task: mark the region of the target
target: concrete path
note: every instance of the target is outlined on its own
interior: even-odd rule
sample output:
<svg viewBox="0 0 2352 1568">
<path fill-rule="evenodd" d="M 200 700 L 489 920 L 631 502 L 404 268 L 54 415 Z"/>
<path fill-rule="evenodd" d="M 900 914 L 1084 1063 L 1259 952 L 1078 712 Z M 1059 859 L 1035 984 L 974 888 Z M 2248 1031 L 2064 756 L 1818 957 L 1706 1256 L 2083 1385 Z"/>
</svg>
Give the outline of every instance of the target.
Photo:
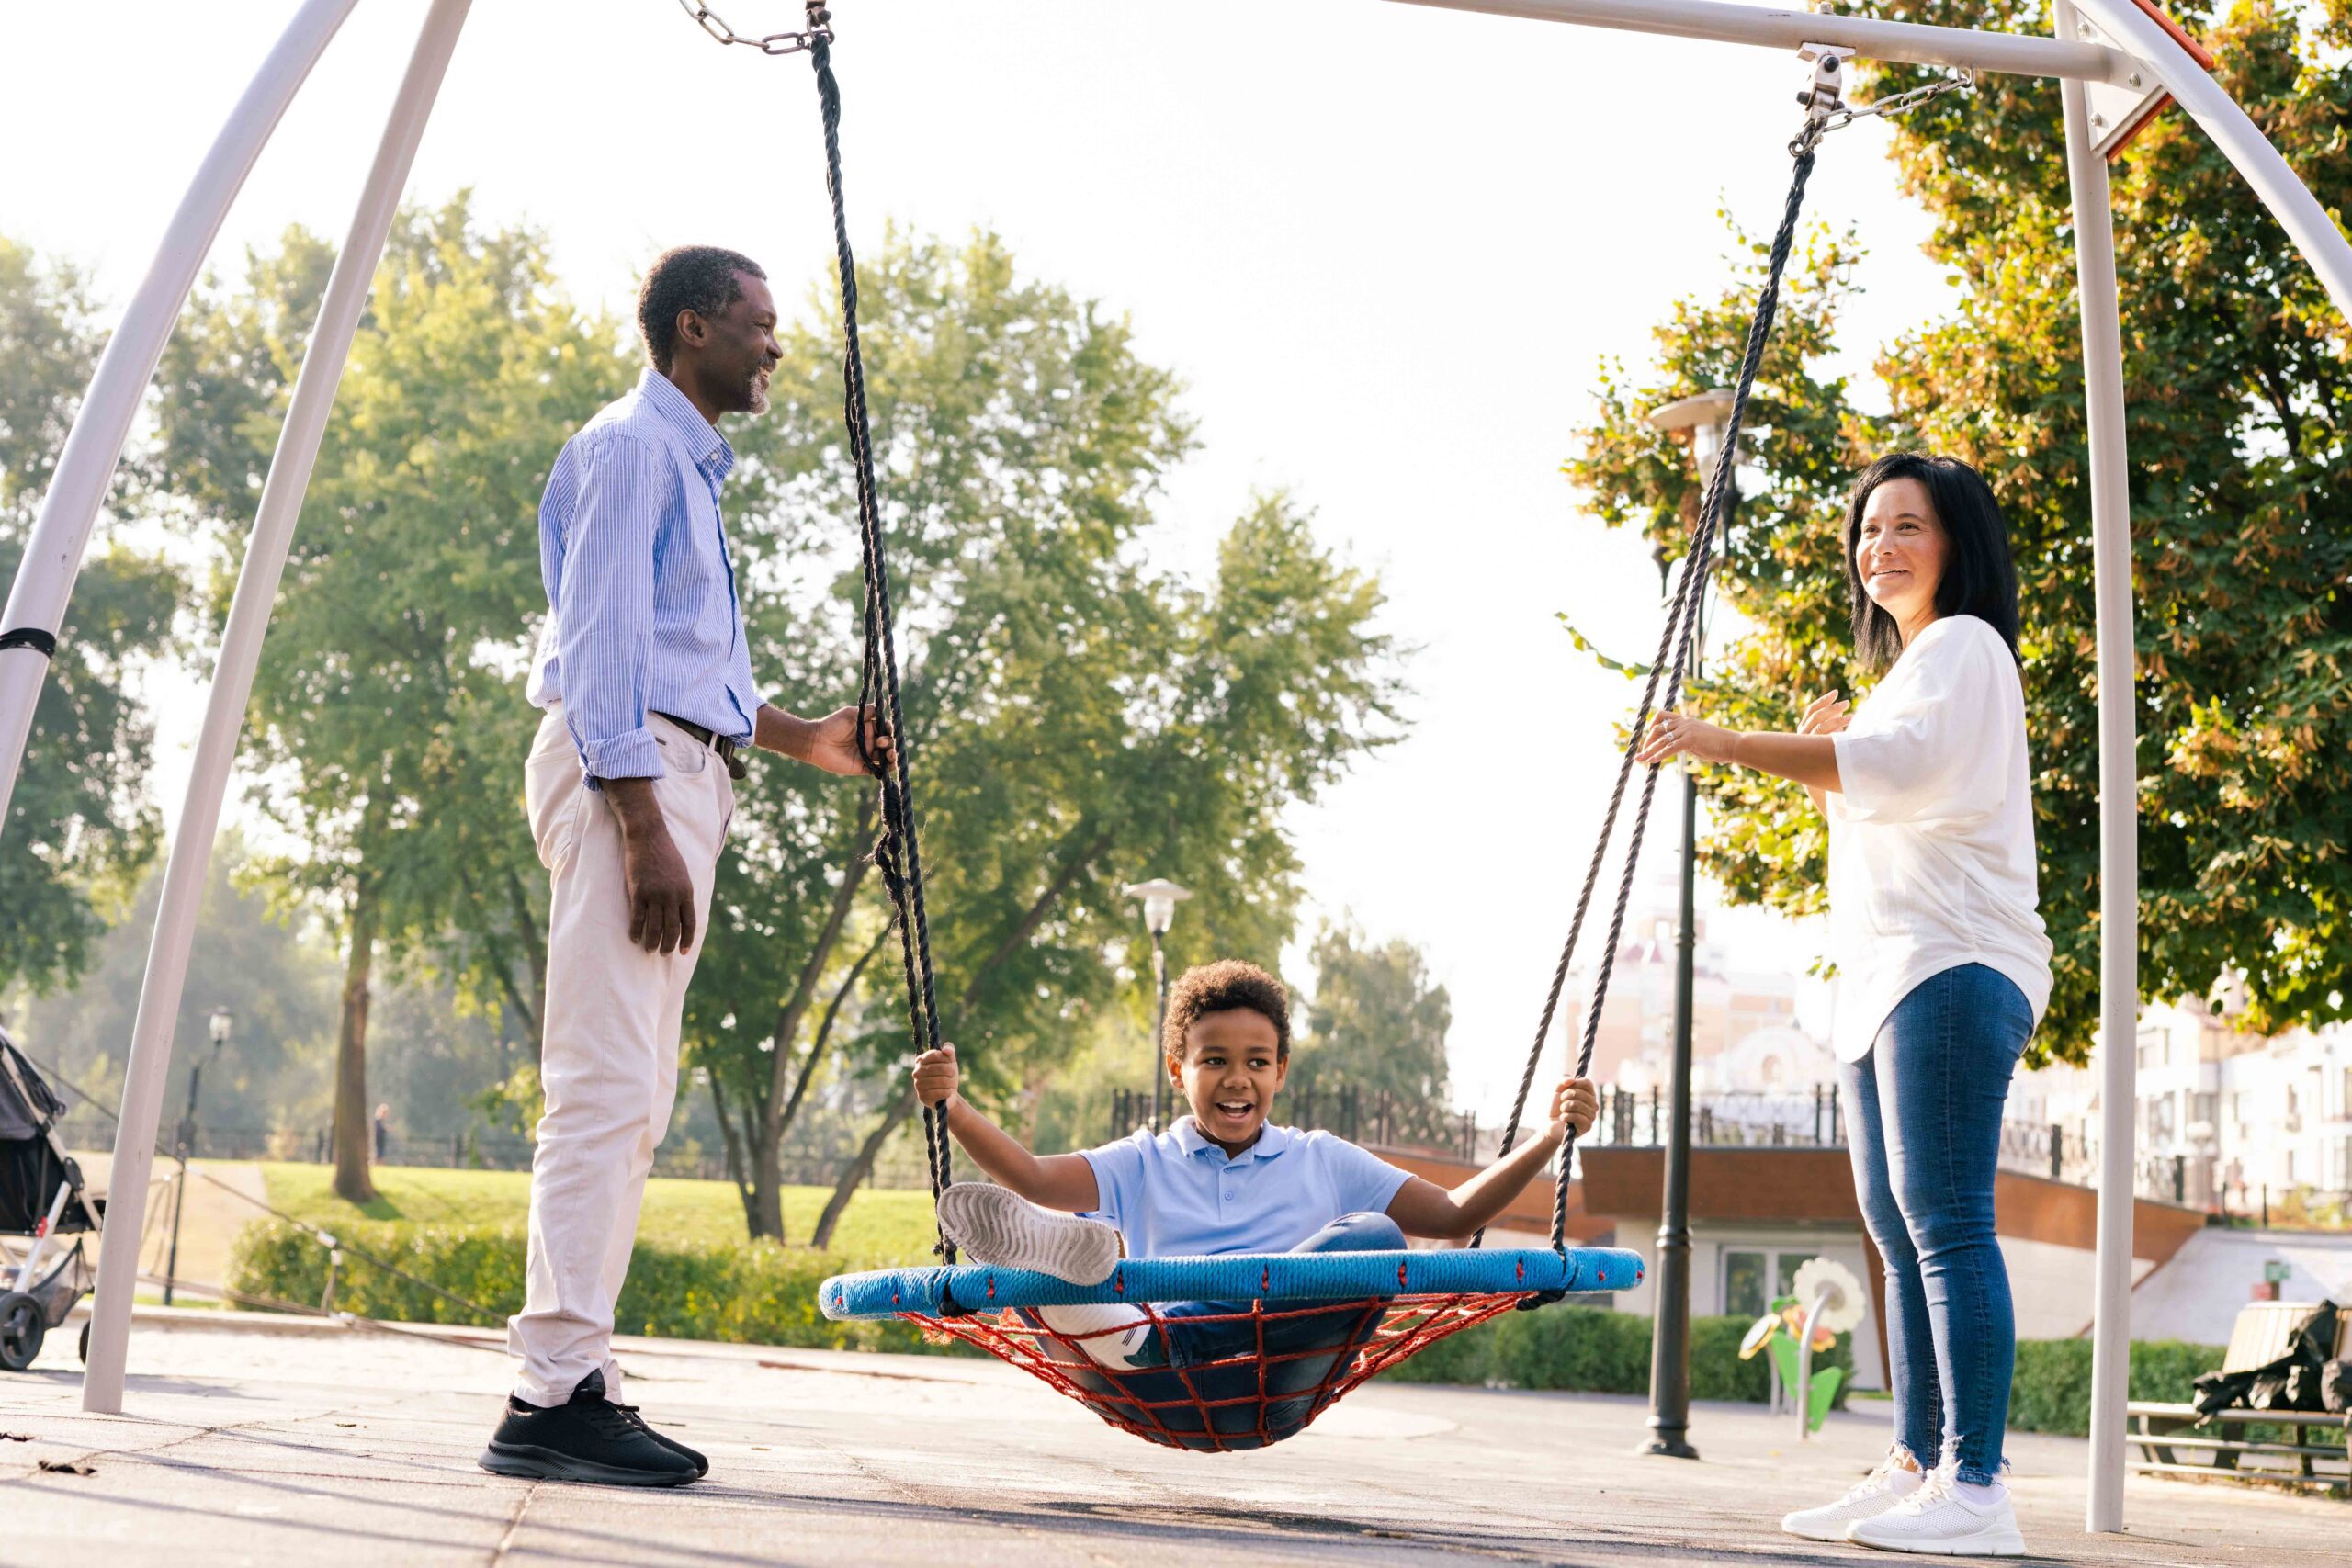
<svg viewBox="0 0 2352 1568">
<path fill-rule="evenodd" d="M 0 1432 L 28 1440 L 0 1442 L 0 1548 L 9 1562 L 215 1564 L 789 1564 L 1039 1568 L 1217 1568 L 1228 1564 L 1766 1564 L 1884 1562 L 1862 1548 L 1813 1546 L 1776 1533 L 1780 1511 L 1840 1492 L 1885 1444 L 1883 1409 L 1841 1416 L 1802 1450 L 1755 1406 L 1702 1405 L 1693 1420 L 1702 1462 L 1634 1458 L 1646 1410 L 1639 1399 L 1379 1385 L 1360 1391 L 1301 1438 L 1260 1454 L 1188 1457 L 1143 1445 L 992 1361 L 624 1341 L 629 1394 L 652 1418 L 713 1456 L 710 1480 L 673 1493 L 646 1493 L 500 1480 L 474 1467 L 509 1371 L 493 1336 L 266 1328 L 242 1314 L 146 1312 L 134 1337 L 127 1416 L 83 1416 L 71 1332 L 59 1335 L 30 1372 L 0 1378 Z M 2342 1568 L 2352 1505 L 2221 1486 L 2134 1480 L 2127 1536 L 2083 1536 L 2083 1443 L 2023 1435 L 2013 1445 L 2023 1525 L 2042 1562 Z"/>
</svg>

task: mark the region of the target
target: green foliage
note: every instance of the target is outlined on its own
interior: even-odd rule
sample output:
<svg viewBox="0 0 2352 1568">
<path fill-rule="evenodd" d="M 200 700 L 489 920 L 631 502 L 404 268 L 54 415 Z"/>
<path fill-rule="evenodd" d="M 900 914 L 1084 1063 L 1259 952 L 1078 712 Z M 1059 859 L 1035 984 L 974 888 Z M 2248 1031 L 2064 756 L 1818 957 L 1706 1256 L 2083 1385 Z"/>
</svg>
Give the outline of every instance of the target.
<svg viewBox="0 0 2352 1568">
<path fill-rule="evenodd" d="M 1385 1375 L 1406 1381 L 1620 1393 L 1644 1393 L 1649 1386 L 1653 1323 L 1646 1315 L 1563 1304 L 1530 1312 L 1509 1313 L 1446 1339 Z M 1740 1360 L 1737 1347 L 1752 1320 L 1736 1316 L 1695 1317 L 1690 1325 L 1690 1395 L 1695 1399 L 1765 1403 L 1770 1397 L 1770 1369 L 1763 1358 Z M 1843 1409 L 1853 1366 L 1852 1337 L 1844 1336 L 1833 1350 L 1815 1358 L 1815 1367 L 1838 1367 L 1844 1373 L 1834 1406 Z"/>
<path fill-rule="evenodd" d="M 164 1097 L 169 1118 L 179 1114 L 191 1066 L 204 1064 L 200 1120 L 217 1125 L 304 1125 L 323 1107 L 326 1067 L 334 1036 L 334 958 L 312 930 L 272 912 L 264 894 L 236 886 L 248 859 L 242 840 L 232 831 L 216 848 L 195 932 L 189 972 L 174 1030 L 173 1077 Z M 74 991 L 32 1003 L 25 1017 L 25 1036 L 35 1052 L 97 1099 L 117 1102 L 163 882 L 158 868 L 94 950 L 96 962 Z M 215 1057 L 207 1044 L 209 1014 L 226 1005 L 235 1020 L 232 1043 Z"/>
<path fill-rule="evenodd" d="M 159 848 L 161 818 L 146 794 L 153 727 L 125 687 L 138 665 L 168 650 L 183 582 L 164 559 L 107 545 L 87 557 L 70 599 L 40 697 L 0 848 L 0 990 L 20 985 L 43 993 L 74 980 L 92 962 L 94 943 Z M 29 249 L 0 236 L 0 576 L 12 581 L 78 401 L 94 370 L 102 339 L 83 277 L 68 265 L 41 263 Z"/>
<path fill-rule="evenodd" d="M 2341 1019 L 2352 996 L 2351 774 L 2336 764 L 2352 742 L 2352 530 L 2345 526 L 2352 454 L 2340 434 L 2352 404 L 2346 328 L 2284 235 L 2186 116 L 2168 112 L 2143 131 L 2113 175 L 2125 346 L 2135 566 L 2142 976 L 2149 996 L 2208 995 L 2228 968 L 2245 971 L 2257 1029 Z M 2059 94 L 2050 82 L 1996 75 L 1973 98 L 1945 97 L 1893 124 L 1905 186 L 1935 223 L 1928 248 L 1959 286 L 1950 313 L 1883 347 L 1876 366 L 1893 407 L 1873 415 L 1823 366 L 1859 254 L 1850 238 L 1816 238 L 1795 263 L 1749 419 L 1775 432 L 1760 447 L 1761 489 L 1742 500 L 1723 558 L 1723 592 L 1751 628 L 1715 657 L 1699 705 L 1733 727 L 1788 730 L 1809 694 L 1855 688 L 1837 531 L 1845 484 L 1869 456 L 1905 446 L 1952 453 L 1982 468 L 2007 512 L 2020 578 L 2043 912 L 2055 945 L 2053 1000 L 2035 1051 L 2080 1061 L 2096 1026 L 2098 882 L 2095 670 L 2080 353 Z M 1601 517 L 1679 547 L 1696 502 L 1687 456 L 1642 417 L 1661 401 L 1732 379 L 1758 270 L 1751 264 L 1719 299 L 1684 301 L 1658 329 L 1656 363 L 1639 376 L 1607 372 L 1600 413 L 1566 468 Z M 2225 6 L 2207 32 L 2221 82 L 2278 143 L 2326 209 L 2352 204 L 2352 145 L 2339 132 L 2352 108 L 2352 6 L 2334 0 L 2303 13 L 2256 2 Z M 1718 770 L 1702 776 L 1719 824 L 1705 849 L 1710 870 L 1739 897 L 1804 914 L 1820 907 L 1823 828 L 1793 784 Z M 1861 14 L 1951 26 L 2046 34 L 2044 7 L 2014 0 L 1864 0 Z M 1863 67 L 1871 92 L 1898 91 L 1919 77 L 1910 67 Z"/>
<path fill-rule="evenodd" d="M 1421 949 L 1400 938 L 1374 947 L 1351 925 L 1325 926 L 1311 953 L 1317 976 L 1288 1078 L 1289 1093 L 1321 1096 L 1347 1089 L 1388 1099 L 1395 1134 L 1408 1138 L 1442 1137 L 1451 1133 L 1446 1037 L 1451 1022 L 1450 998 L 1444 987 L 1430 984 Z"/>
<path fill-rule="evenodd" d="M 350 356 L 294 542 L 256 679 L 250 723 L 278 764 L 254 786 L 259 804 L 308 851 L 268 866 L 275 886 L 350 918 L 364 894 L 389 949 L 438 958 L 474 1005 L 514 1010 L 535 1038 L 546 889 L 521 812 L 521 762 L 537 719 L 516 690 L 546 605 L 537 570 L 537 509 L 548 469 L 571 430 L 629 380 L 613 322 L 581 316 L 555 286 L 539 238 L 525 231 L 481 231 L 463 196 L 439 210 L 403 210 L 396 222 Z M 331 259 L 323 243 L 296 228 L 232 285 L 207 278 L 163 362 L 158 468 L 234 555 L 241 551 Z M 232 581 L 213 583 L 213 613 L 223 612 Z"/>
<path fill-rule="evenodd" d="M 1131 1018 L 1148 951 L 1122 884 L 1150 873 L 1195 889 L 1173 941 L 1172 962 L 1234 952 L 1270 961 L 1289 931 L 1298 863 L 1280 819 L 1380 739 L 1396 694 L 1385 640 L 1368 631 L 1379 588 L 1319 548 L 1304 511 L 1281 496 L 1258 499 L 1227 534 L 1211 583 L 1195 586 L 1156 566 L 1148 544 L 1160 478 L 1192 446 L 1172 376 L 1137 355 L 1129 326 L 1052 284 L 1021 276 L 1001 242 L 983 232 L 959 247 L 896 232 L 860 268 L 861 321 L 899 632 L 908 752 L 919 814 L 940 1010 L 975 1099 L 1001 1104 L 1041 1081 L 1106 1017 Z M 779 1224 L 767 1162 L 820 1075 L 876 1077 L 909 1048 L 900 964 L 862 858 L 873 835 L 869 788 L 771 763 L 742 786 L 684 1032 L 719 1103 L 761 1224 Z M 783 706 L 821 713 L 854 694 L 861 637 L 853 477 L 843 451 L 837 300 L 825 291 L 783 331 L 771 412 L 733 434 L 744 461 L 731 502 L 755 671 Z M 889 1128 L 911 1107 L 896 1073 L 879 1087 Z"/>
<path fill-rule="evenodd" d="M 900 1322 L 836 1324 L 822 1318 L 816 1305 L 820 1282 L 846 1267 L 840 1257 L 765 1242 L 664 1242 L 639 1238 L 615 1313 L 618 1333 L 779 1346 L 919 1351 L 931 1348 L 912 1326 Z M 371 1223 L 343 1224 L 333 1233 L 347 1249 L 335 1278 L 335 1307 L 390 1322 L 469 1324 L 492 1328 L 521 1307 L 526 1291 L 524 1228 Z M 245 1294 L 307 1305 L 321 1302 L 327 1284 L 328 1253 L 310 1230 L 266 1220 L 241 1232 L 232 1257 L 229 1287 Z M 361 1251 L 485 1310 L 478 1312 L 376 1266 Z"/>
<path fill-rule="evenodd" d="M 2012 1428 L 2081 1437 L 2088 1434 L 2093 1345 L 2088 1338 L 2019 1342 L 2012 1387 L 2009 1424 Z M 2193 1397 L 2193 1379 L 2222 1365 L 2223 1348 L 2168 1340 L 2131 1343 L 2127 1397 L 2136 1401 L 2187 1403 Z"/>
</svg>

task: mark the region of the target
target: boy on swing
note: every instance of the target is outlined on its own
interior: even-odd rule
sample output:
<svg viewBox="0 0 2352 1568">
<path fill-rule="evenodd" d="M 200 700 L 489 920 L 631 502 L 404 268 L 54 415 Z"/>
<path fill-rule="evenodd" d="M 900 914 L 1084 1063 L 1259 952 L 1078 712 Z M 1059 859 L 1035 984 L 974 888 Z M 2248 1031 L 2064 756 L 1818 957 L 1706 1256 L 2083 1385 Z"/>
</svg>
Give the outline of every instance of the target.
<svg viewBox="0 0 2352 1568">
<path fill-rule="evenodd" d="M 1456 1242 L 1472 1236 L 1516 1198 L 1560 1148 L 1565 1124 L 1585 1134 L 1597 1119 L 1598 1097 L 1589 1080 L 1565 1077 L 1555 1088 L 1545 1126 L 1501 1159 L 1450 1190 L 1402 1170 L 1338 1135 L 1272 1124 L 1268 1114 L 1289 1070 L 1290 1030 L 1286 989 L 1268 972 L 1228 959 L 1187 970 L 1171 991 L 1163 1038 L 1164 1069 L 1192 1111 L 1156 1137 L 1148 1131 L 1082 1153 L 1036 1156 L 961 1098 L 953 1044 L 917 1057 L 913 1081 L 923 1105 L 945 1105 L 947 1131 L 997 1185 L 960 1184 L 946 1189 L 938 1210 L 946 1234 L 977 1262 L 1037 1270 L 1082 1285 L 1108 1279 L 1121 1256 L 1136 1257 L 1402 1250 L 1409 1235 Z M 1264 1406 L 1265 1442 L 1290 1435 L 1312 1413 L 1314 1391 L 1340 1359 L 1377 1329 L 1381 1314 L 1350 1306 L 1255 1321 L 1246 1303 L 1183 1303 L 1159 1306 L 1159 1328 L 1140 1307 L 1125 1303 L 1029 1308 L 1023 1316 L 1103 1367 L 1119 1371 L 1164 1368 L 1192 1376 L 1121 1379 L 1124 1393 L 1152 1404 L 1157 1421 L 1175 1430 L 1198 1429 L 1198 1416 L 1159 1407 L 1149 1382 L 1210 1415 L 1219 1432 L 1250 1432 L 1258 1423 L 1254 1394 L 1295 1394 Z"/>
</svg>

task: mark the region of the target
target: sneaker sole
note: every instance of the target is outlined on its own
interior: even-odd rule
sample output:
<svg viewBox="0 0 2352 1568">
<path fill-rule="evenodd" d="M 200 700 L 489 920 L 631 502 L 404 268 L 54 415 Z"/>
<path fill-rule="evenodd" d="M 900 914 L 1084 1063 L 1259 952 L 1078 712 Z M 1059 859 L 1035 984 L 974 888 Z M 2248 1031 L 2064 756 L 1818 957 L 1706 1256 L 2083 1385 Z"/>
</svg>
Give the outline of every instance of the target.
<svg viewBox="0 0 2352 1568">
<path fill-rule="evenodd" d="M 940 1197 L 939 1214 L 942 1224 L 961 1247 L 998 1267 L 1033 1269 L 1077 1285 L 1096 1285 L 1108 1279 L 1119 1263 L 1118 1233 L 1105 1224 L 1040 1211 L 1004 1189 L 973 1183 L 952 1186 Z"/>
<path fill-rule="evenodd" d="M 1951 1540 L 1883 1541 L 1850 1534 L 1845 1538 L 1849 1543 L 1863 1545 L 1877 1550 L 1921 1555 L 1958 1556 L 2021 1556 L 2026 1553 L 2021 1533 L 2013 1529 L 2003 1534 Z"/>
<path fill-rule="evenodd" d="M 1846 1531 L 1857 1520 L 1849 1520 L 1837 1526 L 1805 1527 L 1793 1524 L 1785 1519 L 1781 1524 L 1781 1531 L 1793 1537 L 1817 1542 L 1833 1543 L 1846 1543 L 1849 1540 Z"/>
<path fill-rule="evenodd" d="M 622 1486 L 663 1487 L 685 1484 L 701 1479 L 702 1472 L 653 1472 L 622 1469 L 572 1457 L 542 1447 L 492 1443 L 478 1459 L 479 1467 L 492 1473 L 514 1478 L 564 1481 Z"/>
</svg>

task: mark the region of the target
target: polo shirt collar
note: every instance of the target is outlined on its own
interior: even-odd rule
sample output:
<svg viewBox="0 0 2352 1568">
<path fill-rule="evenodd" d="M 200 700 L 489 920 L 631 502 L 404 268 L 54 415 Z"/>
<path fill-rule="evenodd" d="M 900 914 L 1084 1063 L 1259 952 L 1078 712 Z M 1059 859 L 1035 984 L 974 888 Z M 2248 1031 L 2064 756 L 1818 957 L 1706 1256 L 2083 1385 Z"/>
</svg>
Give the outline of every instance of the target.
<svg viewBox="0 0 2352 1568">
<path fill-rule="evenodd" d="M 641 372 L 639 387 L 642 397 L 684 444 L 695 463 L 714 479 L 723 480 L 735 464 L 735 453 L 721 434 L 708 422 L 668 377 L 649 367 Z"/>
<path fill-rule="evenodd" d="M 1263 1125 L 1259 1138 L 1238 1156 L 1233 1156 L 1233 1162 L 1270 1159 L 1283 1153 L 1291 1145 L 1293 1134 L 1289 1129 L 1270 1122 Z M 1188 1158 L 1207 1151 L 1224 1152 L 1200 1132 L 1196 1118 L 1188 1115 L 1179 1119 L 1170 1126 L 1168 1134 Z"/>
</svg>

